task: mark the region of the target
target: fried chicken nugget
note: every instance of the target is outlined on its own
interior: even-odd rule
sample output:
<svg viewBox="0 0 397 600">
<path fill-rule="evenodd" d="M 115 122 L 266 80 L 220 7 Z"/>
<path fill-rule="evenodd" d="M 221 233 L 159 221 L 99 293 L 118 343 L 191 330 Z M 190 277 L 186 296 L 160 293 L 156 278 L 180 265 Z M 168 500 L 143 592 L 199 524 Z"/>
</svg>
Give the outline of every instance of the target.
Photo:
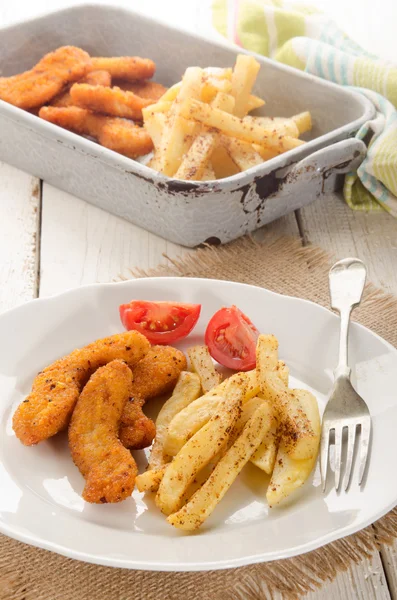
<svg viewBox="0 0 397 600">
<path fill-rule="evenodd" d="M 175 386 L 181 371 L 186 369 L 187 363 L 185 355 L 181 351 L 169 346 L 152 346 L 143 359 L 137 364 L 133 370 L 132 396 L 126 404 L 121 418 L 120 439 L 125 446 L 131 449 L 141 449 L 150 445 L 155 435 L 155 424 L 142 412 L 142 407 L 147 400 L 164 394 L 172 390 Z"/>
<path fill-rule="evenodd" d="M 119 118 L 113 118 L 94 114 L 88 110 L 72 106 L 70 107 L 62 108 L 47 106 L 40 109 L 39 116 L 44 119 L 54 124 L 83 135 L 87 135 L 93 137 L 102 145 L 128 157 L 133 158 L 147 154 L 153 149 L 153 143 L 147 131 L 143 128 L 136 125 L 130 121 Z"/>
<path fill-rule="evenodd" d="M 96 371 L 83 389 L 73 412 L 68 432 L 70 450 L 74 462 L 86 480 L 82 498 L 91 503 L 119 502 L 130 496 L 133 490 L 137 473 L 137 466 L 131 454 L 120 442 L 118 436 L 120 419 L 125 403 L 132 393 L 132 372 L 126 364 L 119 360 L 114 360 Z"/>
<path fill-rule="evenodd" d="M 92 70 L 106 70 L 111 74 L 112 78 L 116 78 L 128 80 L 134 80 L 149 79 L 154 75 L 156 67 L 155 63 L 150 59 L 138 57 L 130 57 L 92 57 Z"/>
<path fill-rule="evenodd" d="M 142 109 L 154 102 L 152 100 L 144 99 L 129 91 L 124 91 L 117 87 L 105 87 L 76 83 L 71 87 L 70 94 L 74 105 L 110 116 L 125 118 L 136 120 L 142 120 Z"/>
<path fill-rule="evenodd" d="M 123 90 L 132 92 L 138 96 L 142 98 L 148 99 L 155 103 L 164 95 L 168 88 L 159 83 L 150 81 L 129 81 L 117 80 L 113 82 L 113 85 L 118 87 Z"/>
<path fill-rule="evenodd" d="M 85 76 L 80 82 L 82 83 L 86 83 L 90 85 L 97 85 L 106 87 L 110 87 L 112 82 L 111 79 L 111 75 L 106 71 L 92 71 Z M 68 86 L 66 90 L 57 95 L 51 102 L 51 106 L 60 107 L 66 107 L 74 105 L 70 92 L 70 86 Z"/>
<path fill-rule="evenodd" d="M 0 79 L 0 99 L 24 109 L 31 109 L 42 105 L 48 102 L 58 94 L 67 83 L 81 79 L 92 67 L 90 57 L 86 52 L 79 48 L 71 46 L 64 46 L 44 56 L 31 70 L 15 76 Z"/>
<path fill-rule="evenodd" d="M 17 436 L 23 444 L 28 445 L 36 444 L 54 435 L 66 427 L 79 396 L 81 390 L 91 375 L 97 368 L 117 359 L 123 359 L 129 366 L 133 367 L 143 358 L 150 348 L 150 344 L 144 336 L 133 330 L 95 341 L 81 349 L 77 349 L 47 367 L 37 375 L 33 383 L 31 393 L 19 406 L 13 416 L 13 428 Z"/>
</svg>

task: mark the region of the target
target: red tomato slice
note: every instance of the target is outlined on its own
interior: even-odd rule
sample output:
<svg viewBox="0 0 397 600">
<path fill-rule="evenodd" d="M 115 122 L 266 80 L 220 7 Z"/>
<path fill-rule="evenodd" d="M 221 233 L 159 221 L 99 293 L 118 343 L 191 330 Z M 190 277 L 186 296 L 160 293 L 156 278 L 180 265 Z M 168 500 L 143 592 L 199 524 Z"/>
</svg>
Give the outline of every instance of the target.
<svg viewBox="0 0 397 600">
<path fill-rule="evenodd" d="M 234 370 L 245 371 L 253 369 L 256 364 L 256 344 L 259 332 L 246 315 L 239 310 L 235 305 L 227 308 L 223 308 L 216 312 L 209 322 L 205 334 L 205 342 L 209 349 L 210 354 L 216 361 L 225 366 Z"/>
<path fill-rule="evenodd" d="M 121 321 L 127 330 L 136 330 L 145 335 L 152 344 L 162 344 L 167 345 L 185 337 L 192 331 L 198 320 L 202 306 L 198 304 L 189 304 L 169 302 L 131 301 L 130 303 L 120 305 L 119 309 Z"/>
</svg>

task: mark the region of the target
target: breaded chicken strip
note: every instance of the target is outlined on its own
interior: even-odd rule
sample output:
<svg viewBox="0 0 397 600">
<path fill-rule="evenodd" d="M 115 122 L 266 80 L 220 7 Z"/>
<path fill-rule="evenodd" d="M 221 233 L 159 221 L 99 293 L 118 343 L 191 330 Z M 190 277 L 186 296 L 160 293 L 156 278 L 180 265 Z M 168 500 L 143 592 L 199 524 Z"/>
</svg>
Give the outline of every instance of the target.
<svg viewBox="0 0 397 600">
<path fill-rule="evenodd" d="M 47 367 L 37 375 L 33 383 L 31 394 L 20 404 L 13 417 L 13 428 L 17 436 L 24 445 L 33 445 L 54 435 L 66 427 L 68 423 L 82 389 L 91 375 L 97 368 L 117 359 L 122 359 L 132 368 L 143 358 L 150 348 L 150 344 L 144 336 L 134 331 L 129 331 L 124 333 L 115 335 L 96 341 L 81 349 L 77 349 Z"/>
<path fill-rule="evenodd" d="M 142 109 L 153 103 L 152 99 L 146 99 L 139 96 L 130 91 L 125 91 L 117 87 L 106 87 L 93 85 L 89 85 L 84 83 L 75 83 L 70 90 L 70 94 L 74 105 L 110 116 L 130 119 L 135 120 L 142 120 Z"/>
<path fill-rule="evenodd" d="M 151 100 L 152 103 L 156 103 L 164 94 L 168 89 L 161 84 L 156 82 L 148 81 L 131 81 L 117 80 L 112 84 L 116 86 L 125 91 L 129 91 L 143 98 Z"/>
<path fill-rule="evenodd" d="M 120 420 L 125 403 L 132 393 L 132 373 L 127 364 L 119 360 L 114 360 L 96 371 L 85 386 L 78 400 L 71 419 L 68 433 L 70 450 L 74 462 L 86 480 L 82 498 L 91 503 L 119 502 L 130 496 L 133 490 L 137 473 L 137 466 L 130 452 L 120 442 L 118 436 Z"/>
<path fill-rule="evenodd" d="M 0 99 L 24 109 L 29 109 L 40 106 L 48 102 L 58 94 L 66 84 L 80 79 L 92 68 L 90 56 L 86 52 L 79 48 L 71 46 L 64 46 L 46 55 L 29 71 L 10 77 L 0 79 Z"/>
<path fill-rule="evenodd" d="M 112 78 L 116 78 L 128 80 L 134 80 L 149 79 L 154 75 L 156 67 L 155 63 L 150 59 L 138 57 L 125 57 L 92 57 L 92 70 L 106 70 L 111 74 Z"/>
<path fill-rule="evenodd" d="M 94 114 L 88 110 L 73 106 L 62 108 L 47 106 L 41 108 L 39 114 L 40 117 L 54 124 L 77 133 L 90 136 L 96 139 L 101 145 L 131 158 L 135 158 L 149 153 L 153 148 L 153 143 L 147 131 L 142 127 L 137 126 L 133 122 L 123 119 Z"/>
<path fill-rule="evenodd" d="M 133 370 L 132 396 L 126 404 L 122 415 L 120 431 L 120 439 L 125 446 L 131 449 L 140 449 L 149 446 L 154 438 L 156 430 L 153 422 L 143 413 L 142 408 L 146 400 L 162 395 L 172 390 L 175 386 L 181 371 L 186 369 L 187 362 L 185 356 L 181 351 L 169 346 L 153 346 L 142 360 L 137 364 Z"/>
<path fill-rule="evenodd" d="M 111 87 L 111 75 L 106 71 L 92 71 L 87 74 L 79 83 L 86 83 L 90 85 L 98 86 Z M 58 107 L 64 107 L 73 106 L 74 103 L 70 94 L 70 85 L 65 90 L 52 99 L 51 106 Z"/>
</svg>

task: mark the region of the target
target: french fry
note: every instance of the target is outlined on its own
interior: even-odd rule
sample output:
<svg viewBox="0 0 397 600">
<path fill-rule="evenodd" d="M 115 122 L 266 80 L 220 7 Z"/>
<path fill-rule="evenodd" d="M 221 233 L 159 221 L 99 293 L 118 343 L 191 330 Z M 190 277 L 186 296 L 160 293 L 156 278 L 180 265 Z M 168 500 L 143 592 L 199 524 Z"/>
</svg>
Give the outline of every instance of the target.
<svg viewBox="0 0 397 600">
<path fill-rule="evenodd" d="M 161 99 L 161 101 L 169 102 L 172 103 L 176 98 L 181 88 L 182 84 L 182 82 L 178 82 L 169 88 L 168 89 L 164 94 Z"/>
<path fill-rule="evenodd" d="M 201 392 L 201 384 L 199 376 L 194 373 L 183 371 L 180 375 L 171 397 L 163 405 L 156 419 L 156 434 L 149 460 L 148 468 L 151 469 L 160 467 L 170 460 L 164 453 L 164 442 L 168 429 L 169 425 L 176 414 L 177 414 L 192 402 L 198 398 Z"/>
<path fill-rule="evenodd" d="M 295 138 L 299 138 L 299 130 L 297 125 L 293 119 L 273 117 L 261 117 L 253 116 L 247 115 L 249 116 L 244 117 L 243 121 L 250 124 L 255 124 L 266 129 L 271 130 L 277 134 L 277 135 L 288 136 Z"/>
<path fill-rule="evenodd" d="M 207 346 L 195 346 L 190 348 L 189 348 L 187 352 L 193 372 L 197 374 L 200 380 L 202 389 L 204 393 L 208 392 L 219 384 L 221 380 L 221 374 L 215 370 L 215 367 Z"/>
<path fill-rule="evenodd" d="M 273 335 L 260 335 L 257 344 L 257 366 L 258 380 L 260 384 L 261 392 L 274 406 L 280 421 L 285 447 L 292 458 L 299 459 L 309 458 L 315 453 L 317 442 L 309 420 L 301 403 L 299 397 L 282 382 L 277 373 L 278 349 L 278 341 Z"/>
<path fill-rule="evenodd" d="M 149 106 L 142 109 L 142 113 L 144 120 L 154 113 L 166 113 L 171 109 L 172 103 L 173 102 L 163 100 L 163 96 L 162 99 L 156 103 L 154 104 L 149 105 Z"/>
<path fill-rule="evenodd" d="M 165 125 L 161 142 L 160 151 L 161 162 L 162 166 L 161 171 L 168 176 L 173 176 L 178 169 L 192 141 L 187 140 L 188 132 L 181 111 L 184 102 L 188 99 L 195 99 L 200 97 L 202 76 L 203 72 L 199 67 L 189 67 L 185 72 L 180 89 L 175 100 L 170 109 L 170 118 Z"/>
<path fill-rule="evenodd" d="M 201 180 L 203 173 L 214 148 L 217 143 L 218 138 L 217 134 L 209 131 L 204 131 L 203 133 L 199 134 L 193 142 L 189 150 L 175 174 L 175 179 L 186 180 Z"/>
<path fill-rule="evenodd" d="M 200 100 L 207 103 L 211 102 L 216 96 L 218 92 L 229 94 L 232 90 L 232 85 L 230 80 L 213 77 L 207 77 L 204 81 L 202 87 Z"/>
<path fill-rule="evenodd" d="M 260 64 L 252 56 L 240 54 L 237 57 L 232 77 L 232 94 L 236 100 L 234 114 L 240 118 L 244 117 L 247 113 L 248 104 L 252 88 L 260 68 Z"/>
<path fill-rule="evenodd" d="M 156 504 L 164 514 L 168 515 L 178 510 L 181 506 L 185 492 L 197 473 L 214 458 L 217 453 L 226 445 L 231 431 L 238 418 L 241 404 L 247 388 L 247 378 L 242 374 L 237 374 L 228 379 L 225 391 L 225 398 L 219 406 L 216 414 L 185 444 L 167 467 L 159 487 L 156 497 Z"/>
<path fill-rule="evenodd" d="M 299 134 L 301 134 L 311 130 L 312 128 L 312 121 L 310 112 L 306 111 L 293 116 L 291 118 L 295 123 L 299 131 Z"/>
<path fill-rule="evenodd" d="M 252 144 L 253 147 L 255 151 L 259 153 L 263 160 L 264 161 L 269 160 L 279 155 L 279 152 L 270 149 L 264 146 L 261 146 L 257 144 Z"/>
<path fill-rule="evenodd" d="M 265 105 L 266 104 L 264 100 L 263 99 L 259 97 L 254 95 L 250 95 L 248 99 L 247 108 L 247 113 L 248 113 L 252 111 Z"/>
<path fill-rule="evenodd" d="M 165 471 L 167 464 L 165 465 L 145 471 L 145 472 L 137 476 L 135 481 L 138 491 L 143 492 L 157 492 Z"/>
<path fill-rule="evenodd" d="M 226 136 L 222 136 L 222 142 L 227 150 L 232 160 L 234 161 L 241 171 L 243 171 L 263 163 L 263 160 L 260 154 L 253 148 L 252 144 L 233 138 Z"/>
<path fill-rule="evenodd" d="M 216 180 L 216 175 L 211 163 L 208 163 L 205 168 L 202 176 L 201 181 L 211 181 Z"/>
<path fill-rule="evenodd" d="M 271 130 L 265 129 L 255 123 L 249 124 L 242 119 L 194 99 L 187 99 L 181 103 L 180 110 L 180 115 L 188 119 L 192 119 L 200 122 L 208 127 L 217 129 L 225 134 L 242 140 L 247 142 L 259 144 L 281 152 L 293 149 L 305 143 L 298 139 L 287 136 L 280 136 Z"/>
<path fill-rule="evenodd" d="M 211 156 L 211 163 L 215 173 L 216 179 L 220 179 L 228 177 L 236 174 L 241 171 L 233 161 L 224 146 L 217 146 L 214 150 Z"/>
<path fill-rule="evenodd" d="M 269 406 L 271 411 L 271 424 L 261 444 L 251 458 L 251 462 L 256 466 L 270 475 L 273 471 L 279 443 L 279 432 L 278 434 L 279 424 L 272 406 L 271 408 L 269 402 Z M 279 360 L 277 366 L 277 373 L 279 377 L 288 388 L 289 370 L 284 361 Z M 243 411 L 245 408 L 244 404 Z"/>
<path fill-rule="evenodd" d="M 321 433 L 321 421 L 316 399 L 311 393 L 306 390 L 293 390 L 294 394 L 298 397 L 301 404 L 310 421 L 316 442 L 313 454 L 309 458 L 301 460 L 292 459 L 282 438 L 277 454 L 274 470 L 269 485 L 266 496 L 270 507 L 277 505 L 284 500 L 297 489 L 303 485 L 310 475 L 316 463 L 320 441 Z"/>
<path fill-rule="evenodd" d="M 202 428 L 211 418 L 217 411 L 224 397 L 229 380 L 226 380 L 203 396 L 194 401 L 174 417 L 169 425 L 167 435 L 164 441 L 164 452 L 169 455 L 175 456 L 192 436 Z M 241 374 L 247 380 L 247 388 L 244 390 L 243 403 L 259 394 L 260 389 L 255 370 Z"/>
<path fill-rule="evenodd" d="M 158 147 L 160 144 L 163 131 L 166 121 L 166 115 L 161 112 L 155 112 L 145 117 L 145 121 L 144 125 L 150 136 L 151 137 L 155 147 Z"/>
<path fill-rule="evenodd" d="M 188 531 L 195 530 L 208 518 L 234 481 L 239 473 L 260 444 L 269 427 L 269 407 L 266 402 L 262 402 L 257 407 L 255 411 L 234 443 L 220 460 L 211 474 L 206 481 L 185 505 L 177 512 L 169 516 L 167 521 L 176 527 Z"/>
</svg>

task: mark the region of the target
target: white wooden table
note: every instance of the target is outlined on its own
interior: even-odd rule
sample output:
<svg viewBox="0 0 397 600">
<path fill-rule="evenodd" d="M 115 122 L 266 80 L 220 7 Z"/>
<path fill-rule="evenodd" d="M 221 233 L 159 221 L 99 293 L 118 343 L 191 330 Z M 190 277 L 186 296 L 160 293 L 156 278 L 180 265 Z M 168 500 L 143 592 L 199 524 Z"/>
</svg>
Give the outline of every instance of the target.
<svg viewBox="0 0 397 600">
<path fill-rule="evenodd" d="M 149 268 L 165 260 L 163 253 L 173 258 L 186 250 L 96 208 L 6 164 L 0 163 L 0 310 L 5 310 L 36 297 L 52 295 L 83 284 L 109 281 L 132 266 Z M 397 295 L 397 222 L 384 213 L 369 215 L 351 212 L 339 197 L 333 196 L 267 226 L 259 232 L 259 236 L 278 236 L 285 233 L 300 238 L 303 244 L 317 244 L 338 255 L 356 255 L 367 263 L 371 281 Z M 347 4 L 344 0 L 319 0 L 313 2 L 323 7 L 335 17 L 343 13 L 345 30 L 363 45 L 371 39 L 371 49 L 386 58 L 395 58 L 394 24 L 397 11 L 395 0 L 356 0 Z M 321 591 L 308 595 L 312 600 L 327 599 L 397 599 L 397 542 L 393 548 L 384 548 L 370 560 L 365 561 L 348 572 L 340 574 L 334 582 L 324 586 Z M 190 30 L 203 27 L 203 1 L 149 0 L 144 1 L 120 0 L 116 4 L 130 6 L 158 18 L 171 21 Z M 0 25 L 76 3 L 65 0 L 14 0 L 5 6 L 0 3 Z"/>
</svg>

